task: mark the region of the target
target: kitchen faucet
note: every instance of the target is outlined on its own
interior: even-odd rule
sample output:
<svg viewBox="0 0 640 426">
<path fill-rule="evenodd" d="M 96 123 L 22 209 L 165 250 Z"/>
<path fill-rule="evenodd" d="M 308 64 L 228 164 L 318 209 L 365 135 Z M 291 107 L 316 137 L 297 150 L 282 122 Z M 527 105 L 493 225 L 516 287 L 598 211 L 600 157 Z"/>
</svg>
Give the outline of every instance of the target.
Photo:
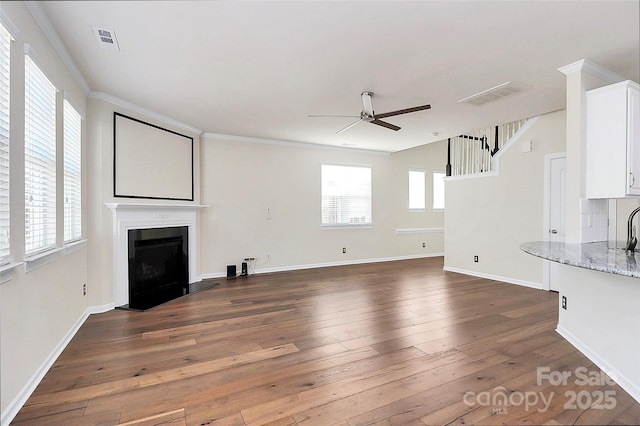
<svg viewBox="0 0 640 426">
<path fill-rule="evenodd" d="M 632 252 L 634 251 L 637 243 L 636 233 L 635 228 L 632 224 L 634 218 L 636 214 L 640 211 L 640 206 L 632 211 L 628 219 L 627 237 L 626 250 Z"/>
</svg>

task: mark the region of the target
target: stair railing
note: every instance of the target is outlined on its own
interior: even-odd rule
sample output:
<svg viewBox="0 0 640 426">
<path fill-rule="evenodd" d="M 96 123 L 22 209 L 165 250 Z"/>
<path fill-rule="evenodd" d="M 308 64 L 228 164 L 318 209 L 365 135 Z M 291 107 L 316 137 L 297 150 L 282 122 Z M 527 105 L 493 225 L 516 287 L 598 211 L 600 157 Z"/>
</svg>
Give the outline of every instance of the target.
<svg viewBox="0 0 640 426">
<path fill-rule="evenodd" d="M 492 161 L 493 157 L 515 134 L 526 122 L 526 118 L 497 126 L 479 129 L 469 134 L 465 134 L 454 137 L 448 139 L 448 148 L 446 172 L 446 176 L 455 176 L 487 172 L 491 171 L 494 166 Z"/>
</svg>

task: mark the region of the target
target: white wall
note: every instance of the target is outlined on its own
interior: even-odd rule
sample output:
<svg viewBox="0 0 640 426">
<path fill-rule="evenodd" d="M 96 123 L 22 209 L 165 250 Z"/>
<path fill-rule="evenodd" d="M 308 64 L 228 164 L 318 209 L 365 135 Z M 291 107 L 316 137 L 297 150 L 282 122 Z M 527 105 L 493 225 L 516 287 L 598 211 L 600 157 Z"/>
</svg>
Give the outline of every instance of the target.
<svg viewBox="0 0 640 426">
<path fill-rule="evenodd" d="M 390 155 L 337 148 L 329 148 L 288 144 L 265 144 L 209 138 L 204 138 L 202 144 L 202 203 L 211 207 L 202 211 L 200 219 L 201 273 L 205 276 L 225 276 L 227 265 L 234 264 L 239 267 L 244 258 L 257 257 L 255 268 L 258 272 L 306 267 L 441 254 L 443 250 L 442 232 L 423 234 L 396 234 L 397 228 L 443 228 L 443 214 L 431 210 L 431 171 L 444 169 L 446 145 L 442 142 Z M 373 227 L 366 229 L 321 229 L 320 166 L 324 163 L 372 166 Z M 410 168 L 426 170 L 427 174 L 427 210 L 418 213 L 408 212 L 408 172 Z M 348 253 L 341 253 L 344 246 Z"/>
<path fill-rule="evenodd" d="M 74 250 L 64 251 L 53 257 L 51 262 L 29 272 L 22 266 L 15 268 L 10 279 L 0 285 L 0 403 L 3 425 L 11 408 L 19 407 L 20 401 L 28 396 L 25 392 L 37 383 L 38 374 L 45 374 L 47 364 L 71 331 L 80 322 L 87 307 L 87 297 L 82 295 L 82 287 L 87 281 L 87 244 L 79 244 Z M 11 183 L 11 256 L 14 261 L 21 261 L 24 255 L 24 44 L 29 43 L 37 56 L 37 62 L 47 75 L 82 113 L 85 108 L 85 97 L 22 2 L 3 2 L 2 11 L 20 32 L 11 48 Z M 58 227 L 62 230 L 62 221 L 58 221 Z M 59 195 L 59 204 L 63 198 Z"/>
<path fill-rule="evenodd" d="M 567 298 L 567 310 L 559 308 L 558 332 L 582 352 L 637 400 L 640 400 L 640 365 L 638 357 L 640 350 L 640 287 L 638 279 L 563 265 L 558 265 L 558 279 L 561 284 L 559 293 Z"/>
<path fill-rule="evenodd" d="M 541 283 L 541 261 L 519 252 L 519 243 L 540 238 L 542 230 L 542 155 L 564 150 L 564 112 L 543 116 L 522 138 L 534 140 L 534 152 L 522 155 L 517 146 L 504 154 L 500 176 L 447 183 L 447 213 L 430 209 L 431 172 L 444 170 L 446 147 L 445 141 L 390 155 L 286 144 L 263 144 L 215 139 L 199 140 L 197 131 L 190 131 L 196 142 L 196 203 L 209 204 L 200 217 L 199 273 L 204 276 L 224 276 L 226 264 L 238 264 L 247 256 L 259 258 L 256 268 L 263 271 L 434 255 L 447 251 L 446 266 L 525 283 Z M 53 261 L 29 272 L 17 267 L 9 280 L 0 285 L 0 405 L 3 423 L 27 396 L 46 367 L 90 310 L 113 303 L 112 274 L 112 214 L 103 204 L 109 202 L 137 202 L 141 200 L 113 198 L 113 110 L 183 133 L 186 129 L 130 107 L 117 106 L 98 96 L 86 105 L 85 95 L 61 61 L 22 2 L 2 2 L 2 10 L 20 31 L 12 47 L 12 138 L 11 142 L 12 254 L 15 260 L 22 260 L 24 245 L 22 153 L 23 145 L 24 42 L 30 43 L 45 71 L 80 110 L 86 108 L 84 158 L 84 235 L 89 241 L 56 257 Z M 361 230 L 320 230 L 320 164 L 324 163 L 363 164 L 373 166 L 374 228 Z M 407 211 L 407 170 L 420 168 L 427 172 L 427 209 L 422 213 Z M 396 234 L 398 228 L 443 228 L 446 214 L 447 239 L 440 233 Z M 481 263 L 473 264 L 472 255 L 479 254 Z M 82 285 L 88 283 L 87 296 L 82 296 Z"/>
<path fill-rule="evenodd" d="M 378 153 L 297 143 L 283 143 L 242 139 L 226 140 L 210 136 L 199 139 L 197 134 L 191 133 L 196 141 L 196 203 L 210 206 L 199 211 L 198 250 L 198 273 L 202 278 L 226 276 L 226 265 L 240 265 L 246 257 L 256 257 L 255 272 L 262 272 L 349 263 L 439 255 L 443 253 L 443 212 L 431 209 L 431 172 L 444 170 L 446 158 L 446 145 L 444 141 L 392 154 Z M 120 198 L 113 198 L 113 111 L 119 112 L 188 135 L 187 130 L 150 116 L 151 112 L 132 110 L 105 96 L 93 94 L 88 102 L 88 191 L 89 285 L 91 306 L 106 306 L 113 302 L 112 237 L 112 212 L 103 205 L 110 202 L 149 203 L 175 203 L 170 201 Z M 320 229 L 320 167 L 321 163 L 372 165 L 373 209 L 374 227 L 367 229 Z M 421 169 L 427 172 L 427 209 L 422 212 L 408 212 L 408 169 Z M 398 228 L 436 229 L 429 233 L 396 234 Z"/>
<path fill-rule="evenodd" d="M 445 241 L 445 268 L 474 275 L 485 276 L 534 287 L 542 288 L 542 261 L 521 251 L 518 247 L 524 242 L 543 239 L 544 172 L 544 156 L 550 153 L 563 152 L 565 148 L 565 111 L 558 111 L 542 116 L 530 127 L 500 156 L 499 175 L 464 178 L 453 177 L 446 180 Z M 532 140 L 533 148 L 532 152 L 522 153 L 521 141 Z M 480 258 L 478 264 L 473 261 L 475 254 Z"/>
<path fill-rule="evenodd" d="M 557 266 L 559 295 L 567 298 L 567 309 L 559 308 L 558 332 L 577 348 L 606 373 L 612 376 L 631 396 L 640 402 L 640 369 L 637 355 L 640 350 L 640 287 L 637 279 L 561 265 Z M 566 205 L 565 216 L 567 223 L 579 223 L 579 210 L 575 208 L 584 193 L 587 170 L 584 166 L 584 158 L 586 143 L 586 120 L 585 103 L 586 91 L 605 84 L 604 75 L 610 83 L 624 79 L 592 64 L 586 63 L 578 67 L 568 66 L 567 79 L 567 116 L 572 118 L 567 120 L 567 183 L 570 187 L 567 196 L 573 198 L 573 202 Z M 637 204 L 637 200 L 616 200 L 617 236 L 626 239 L 626 219 L 629 213 Z M 574 227 L 572 239 L 567 236 L 567 242 L 577 243 L 581 237 L 579 227 Z"/>
<path fill-rule="evenodd" d="M 153 112 L 140 109 L 118 99 L 99 93 L 92 93 L 87 103 L 87 153 L 88 231 L 89 259 L 88 278 L 90 291 L 89 306 L 108 306 L 113 303 L 113 215 L 111 210 L 106 207 L 104 203 L 167 204 L 198 204 L 200 200 L 200 142 L 199 133 L 187 127 L 181 127 L 167 118 L 154 116 Z M 113 121 L 114 111 L 175 132 L 194 138 L 194 202 L 186 202 L 166 200 L 114 197 L 113 164 L 114 150 Z M 154 177 L 148 176 L 149 181 Z"/>
</svg>

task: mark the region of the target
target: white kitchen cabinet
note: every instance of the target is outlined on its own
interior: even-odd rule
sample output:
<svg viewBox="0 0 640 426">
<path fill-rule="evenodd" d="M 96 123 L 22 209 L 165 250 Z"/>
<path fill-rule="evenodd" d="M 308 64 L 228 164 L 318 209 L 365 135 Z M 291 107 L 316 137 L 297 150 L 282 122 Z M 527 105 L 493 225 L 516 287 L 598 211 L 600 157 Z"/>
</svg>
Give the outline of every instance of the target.
<svg viewBox="0 0 640 426">
<path fill-rule="evenodd" d="M 640 89 L 638 84 L 632 81 L 625 81 L 618 83 L 587 91 L 586 170 L 586 196 L 593 199 L 608 198 L 640 197 Z"/>
</svg>

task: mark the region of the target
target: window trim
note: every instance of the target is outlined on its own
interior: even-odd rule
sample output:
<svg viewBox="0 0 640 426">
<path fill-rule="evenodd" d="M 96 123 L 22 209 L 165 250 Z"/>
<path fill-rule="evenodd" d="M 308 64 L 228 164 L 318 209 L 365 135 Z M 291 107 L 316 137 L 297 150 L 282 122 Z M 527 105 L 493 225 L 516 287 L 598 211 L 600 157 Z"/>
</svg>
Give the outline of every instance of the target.
<svg viewBox="0 0 640 426">
<path fill-rule="evenodd" d="M 9 114 L 7 118 L 8 127 L 6 129 L 8 136 L 6 142 L 6 157 L 3 156 L 6 161 L 6 175 L 7 193 L 6 191 L 7 203 L 2 205 L 6 210 L 8 217 L 7 227 L 6 229 L 7 243 L 3 250 L 7 254 L 0 256 L 0 268 L 13 269 L 12 253 L 11 234 L 11 179 L 11 172 L 12 168 L 11 159 L 11 141 L 12 137 L 11 132 L 11 122 L 12 108 L 11 104 L 12 98 L 12 90 L 11 84 L 14 78 L 11 71 L 11 65 L 14 60 L 12 53 L 12 49 L 17 30 L 10 20 L 2 13 L 0 13 L 0 24 L 4 32 L 6 32 L 8 40 L 8 76 L 7 97 Z M 3 274 L 0 282 L 5 282 L 4 278 L 6 274 Z"/>
</svg>

